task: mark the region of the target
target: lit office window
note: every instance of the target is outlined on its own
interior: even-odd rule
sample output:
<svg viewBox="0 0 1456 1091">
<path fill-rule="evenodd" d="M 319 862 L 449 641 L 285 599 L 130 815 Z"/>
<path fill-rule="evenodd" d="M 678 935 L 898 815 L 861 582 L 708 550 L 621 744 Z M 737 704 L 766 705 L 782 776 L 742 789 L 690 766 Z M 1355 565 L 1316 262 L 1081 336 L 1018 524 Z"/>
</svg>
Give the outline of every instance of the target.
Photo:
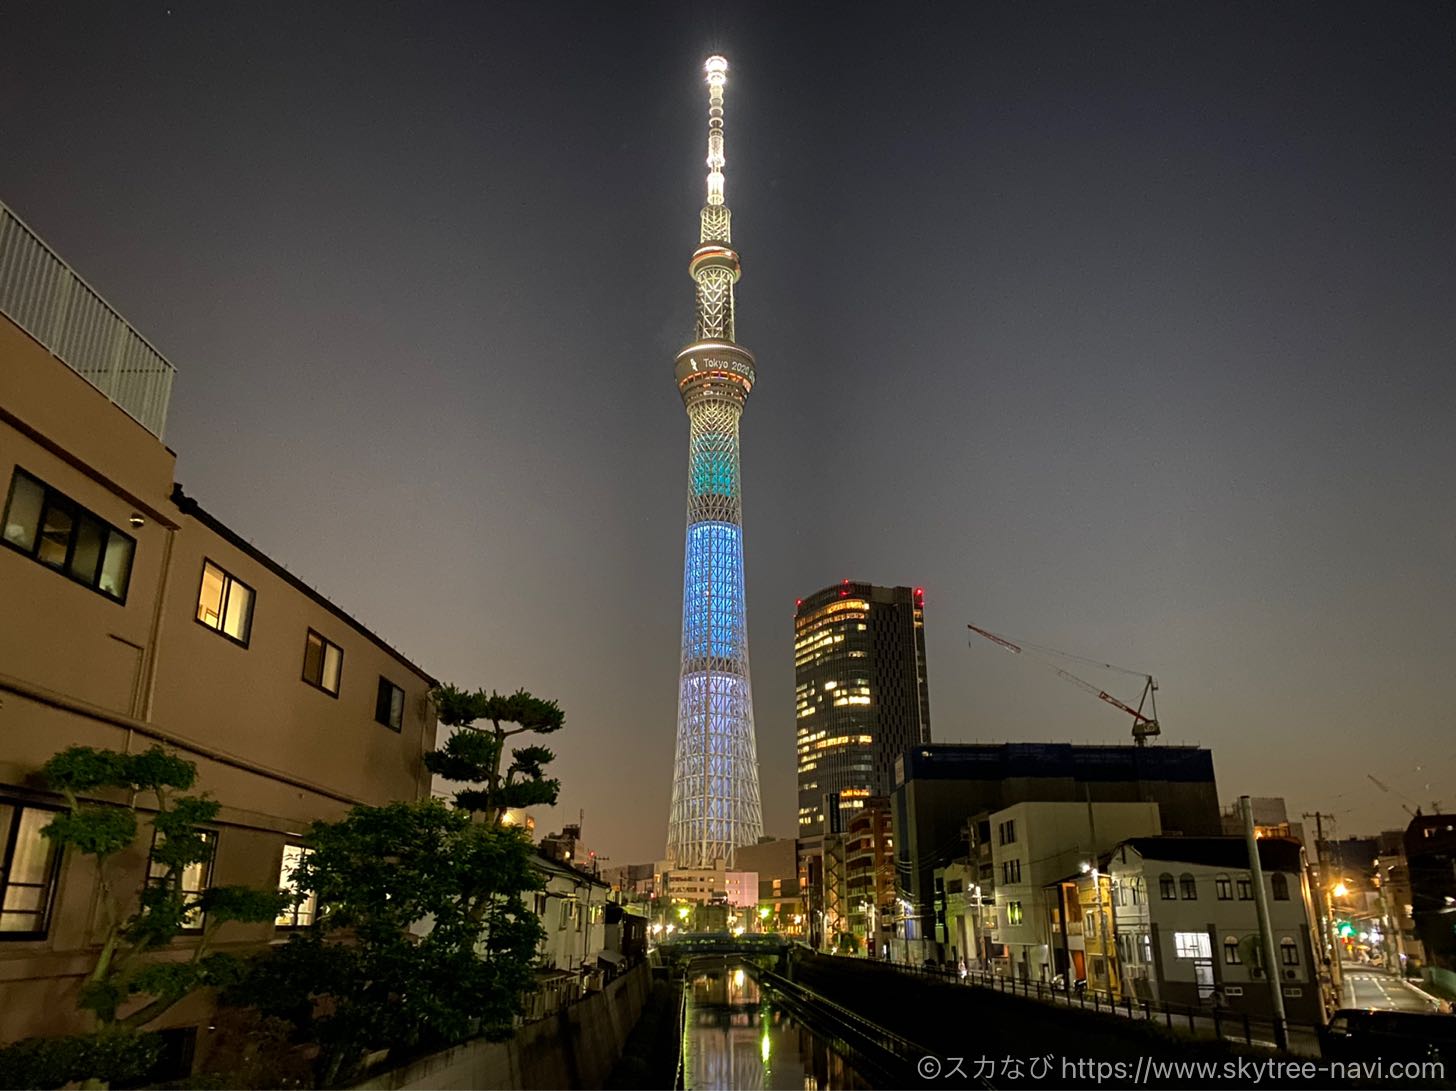
<svg viewBox="0 0 1456 1091">
<path fill-rule="evenodd" d="M 307 633 L 303 680 L 333 696 L 337 696 L 339 691 L 343 654 L 340 648 L 311 629 Z"/>
<path fill-rule="evenodd" d="M 202 624 L 219 632 L 243 646 L 249 643 L 254 599 L 254 590 L 209 560 L 205 560 L 199 593 L 196 618 Z"/>
<path fill-rule="evenodd" d="M 17 468 L 13 474 L 0 542 L 87 587 L 122 603 L 126 597 L 136 541 L 66 496 Z"/>
<path fill-rule="evenodd" d="M 58 855 L 54 841 L 42 836 L 41 832 L 57 814 L 49 809 L 26 806 L 10 801 L 0 801 L 0 939 L 42 938 L 46 935 L 58 867 Z"/>
</svg>

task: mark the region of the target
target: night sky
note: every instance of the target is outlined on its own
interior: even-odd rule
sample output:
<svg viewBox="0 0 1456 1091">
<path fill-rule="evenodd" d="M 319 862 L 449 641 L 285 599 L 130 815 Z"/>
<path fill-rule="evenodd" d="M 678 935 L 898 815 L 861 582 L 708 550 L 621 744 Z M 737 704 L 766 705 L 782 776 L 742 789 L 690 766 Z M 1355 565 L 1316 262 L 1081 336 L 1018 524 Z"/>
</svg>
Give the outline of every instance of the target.
<svg viewBox="0 0 1456 1091">
<path fill-rule="evenodd" d="M 730 5 L 120 2 L 0 4 L 0 196 L 179 367 L 167 439 L 188 493 L 442 679 L 559 698 L 568 728 L 554 738 L 563 797 L 542 829 L 585 815 L 586 841 L 617 864 L 659 857 L 667 829 L 679 651 L 687 422 L 672 380 L 673 353 L 691 338 L 693 289 L 686 270 L 703 198 L 706 54 L 727 54 L 727 195 L 744 264 L 737 334 L 760 362 L 742 430 L 749 626 L 767 832 L 794 834 L 793 600 L 841 578 L 925 586 L 933 736 L 938 740 L 1126 740 L 1130 718 L 984 641 L 968 647 L 966 623 L 1157 674 L 1165 740 L 1211 746 L 1222 796 L 1286 795 L 1292 810 L 1335 812 L 1339 836 L 1404 825 L 1403 803 L 1456 805 L 1456 275 L 1456 10 L 1447 4 Z M 1089 678 L 1135 700 L 1137 680 L 1094 670 Z"/>
</svg>

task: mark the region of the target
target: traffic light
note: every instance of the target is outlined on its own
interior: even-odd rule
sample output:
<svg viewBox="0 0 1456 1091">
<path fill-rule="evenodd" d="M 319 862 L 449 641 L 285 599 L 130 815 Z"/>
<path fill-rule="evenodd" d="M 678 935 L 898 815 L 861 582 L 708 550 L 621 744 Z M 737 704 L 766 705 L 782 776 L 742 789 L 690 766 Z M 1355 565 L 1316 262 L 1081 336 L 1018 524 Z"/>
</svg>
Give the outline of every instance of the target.
<svg viewBox="0 0 1456 1091">
<path fill-rule="evenodd" d="M 1356 930 L 1352 922 L 1346 920 L 1337 922 L 1336 932 L 1342 938 L 1348 939 L 1354 936 Z"/>
</svg>

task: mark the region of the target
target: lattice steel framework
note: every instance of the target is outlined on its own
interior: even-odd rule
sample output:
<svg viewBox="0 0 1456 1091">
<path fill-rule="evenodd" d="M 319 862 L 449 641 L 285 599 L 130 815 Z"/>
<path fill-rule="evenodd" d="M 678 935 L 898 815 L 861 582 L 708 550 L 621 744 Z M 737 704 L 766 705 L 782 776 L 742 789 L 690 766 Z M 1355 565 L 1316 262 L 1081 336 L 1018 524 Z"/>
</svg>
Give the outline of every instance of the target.
<svg viewBox="0 0 1456 1091">
<path fill-rule="evenodd" d="M 689 266 L 696 285 L 696 339 L 677 355 L 675 374 L 689 420 L 689 481 L 685 559 L 682 652 L 673 790 L 667 854 L 676 867 L 705 867 L 722 860 L 731 865 L 736 846 L 755 843 L 763 832 L 746 631 L 738 421 L 755 378 L 754 356 L 735 342 L 734 286 L 741 275 L 738 256 L 731 246 L 731 214 L 724 201 L 723 97 L 728 62 L 714 55 L 706 63 L 709 105 L 707 202 L 700 215 L 700 243 Z"/>
</svg>

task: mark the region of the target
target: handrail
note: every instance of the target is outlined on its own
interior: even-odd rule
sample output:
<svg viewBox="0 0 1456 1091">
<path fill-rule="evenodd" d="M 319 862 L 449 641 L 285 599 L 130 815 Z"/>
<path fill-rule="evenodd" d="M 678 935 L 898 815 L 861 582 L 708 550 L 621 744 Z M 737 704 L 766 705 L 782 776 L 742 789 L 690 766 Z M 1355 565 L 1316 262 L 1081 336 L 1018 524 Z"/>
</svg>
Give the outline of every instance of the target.
<svg viewBox="0 0 1456 1091">
<path fill-rule="evenodd" d="M 686 1027 L 688 996 L 688 990 L 685 984 L 679 990 L 679 1002 L 677 1026 L 677 1063 L 674 1081 L 674 1091 L 685 1091 L 685 1058 L 684 1039 Z"/>
<path fill-rule="evenodd" d="M 163 437 L 175 367 L 9 208 L 0 202 L 0 311 L 61 361 L 95 387 L 161 441 Z"/>
</svg>

